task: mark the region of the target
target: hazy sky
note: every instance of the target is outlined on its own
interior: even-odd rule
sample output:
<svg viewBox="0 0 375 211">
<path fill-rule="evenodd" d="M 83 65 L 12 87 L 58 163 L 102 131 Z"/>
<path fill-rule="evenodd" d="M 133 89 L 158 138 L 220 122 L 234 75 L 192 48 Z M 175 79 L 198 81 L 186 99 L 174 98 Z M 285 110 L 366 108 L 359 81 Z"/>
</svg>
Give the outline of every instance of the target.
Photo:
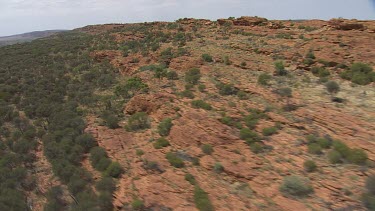
<svg viewBox="0 0 375 211">
<path fill-rule="evenodd" d="M 91 24 L 108 23 L 142 22 L 160 20 L 175 20 L 179 18 L 188 17 L 214 19 L 233 16 L 237 17 L 242 16 L 261 16 L 270 19 L 329 19 L 335 17 L 366 19 L 375 20 L 375 0 L 0 0 L 0 36 L 8 35 L 38 30 L 55 29 L 71 29 Z"/>
</svg>

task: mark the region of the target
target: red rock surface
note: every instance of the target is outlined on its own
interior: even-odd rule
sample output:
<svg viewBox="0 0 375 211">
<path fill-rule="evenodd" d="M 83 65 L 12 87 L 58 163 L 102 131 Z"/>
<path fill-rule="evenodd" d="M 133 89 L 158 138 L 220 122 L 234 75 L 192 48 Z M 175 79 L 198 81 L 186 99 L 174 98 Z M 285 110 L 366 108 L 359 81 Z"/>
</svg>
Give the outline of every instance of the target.
<svg viewBox="0 0 375 211">
<path fill-rule="evenodd" d="M 342 69 L 335 67 L 339 64 L 349 65 L 354 62 L 364 62 L 374 66 L 375 48 L 373 29 L 374 23 L 370 21 L 340 20 L 325 21 L 317 20 L 295 22 L 291 21 L 276 22 L 256 17 L 242 17 L 234 20 L 220 19 L 217 23 L 206 20 L 183 19 L 178 22 L 183 30 L 190 32 L 191 26 L 200 26 L 199 35 L 193 34 L 193 39 L 185 44 L 190 54 L 171 59 L 169 68 L 177 72 L 180 80 L 172 81 L 154 78 L 152 73 L 137 71 L 141 66 L 157 63 L 160 52 L 174 43 L 168 43 L 146 57 L 136 53 L 124 58 L 119 51 L 104 50 L 91 53 L 97 61 L 108 60 L 122 72 L 122 77 L 139 76 L 150 88 L 149 93 L 136 95 L 123 105 L 124 116 L 120 125 L 125 126 L 128 116 L 137 112 L 147 112 L 151 119 L 151 128 L 143 131 L 129 132 L 122 128 L 113 130 L 101 125 L 99 116 L 89 116 L 87 131 L 93 134 L 112 159 L 120 162 L 127 172 L 119 179 L 114 199 L 117 210 L 124 209 L 136 196 L 142 199 L 147 207 L 159 210 L 166 207 L 176 210 L 196 210 L 193 198 L 193 186 L 183 179 L 186 173 L 194 175 L 200 187 L 207 192 L 212 203 L 217 210 L 327 210 L 344 209 L 365 210 L 359 199 L 364 190 L 364 179 L 375 170 L 349 164 L 331 165 L 325 155 L 313 155 L 308 153 L 304 137 L 310 134 L 329 135 L 344 142 L 351 147 L 365 149 L 371 161 L 375 160 L 375 101 L 374 84 L 359 87 L 341 79 L 338 74 Z M 248 114 L 249 107 L 264 110 L 268 117 L 260 121 L 254 130 L 260 134 L 264 128 L 279 124 L 280 128 L 277 134 L 264 138 L 264 144 L 273 150 L 259 154 L 253 153 L 245 142 L 239 138 L 239 131 L 237 127 L 223 124 L 220 120 L 224 115 L 232 117 L 236 123 Z M 343 104 L 332 103 L 322 83 L 308 71 L 312 68 L 304 63 L 305 56 L 311 49 L 316 57 L 313 66 L 327 63 L 332 79 L 338 81 L 342 89 L 338 95 L 348 100 Z M 194 100 L 203 99 L 212 105 L 213 110 L 208 111 L 192 108 L 190 99 L 181 97 L 179 93 L 185 90 L 184 74 L 191 68 L 200 68 L 202 76 L 199 82 L 207 87 L 202 93 L 193 87 Z M 310 197 L 300 199 L 284 196 L 279 189 L 284 177 L 290 175 L 299 175 L 310 179 L 315 191 Z M 173 126 L 167 138 L 171 145 L 162 149 L 154 149 L 153 140 L 158 139 L 157 124 L 166 117 L 173 118 Z M 274 60 L 283 59 L 287 70 L 291 73 L 290 77 L 273 77 L 268 87 L 257 84 L 259 73 L 274 73 Z M 188 158 L 195 157 L 200 158 L 200 166 L 193 166 L 191 162 L 185 161 L 186 167 L 181 169 L 172 167 L 166 159 L 165 154 L 170 151 L 176 152 Z M 236 96 L 221 96 L 216 85 L 218 81 L 230 84 L 246 93 L 247 98 L 241 100 Z M 112 34 L 118 42 L 143 38 L 142 33 L 130 34 L 122 31 Z M 281 87 L 292 87 L 293 93 L 290 99 L 281 98 L 274 91 Z M 307 173 L 302 166 L 305 160 L 314 160 L 318 166 L 318 172 Z M 125 27 L 118 25 L 91 27 L 82 30 L 91 33 Z M 158 162 L 158 170 L 148 170 L 143 167 L 146 160 Z M 214 150 L 211 155 L 204 154 L 200 148 L 204 144 L 211 144 Z M 287 102 L 298 107 L 295 111 L 286 112 L 281 109 Z M 207 63 L 200 58 L 204 52 L 213 56 L 214 62 Z M 215 173 L 214 166 L 220 162 L 224 168 L 223 173 Z M 227 65 L 223 63 L 226 54 L 232 62 Z M 136 149 L 141 149 L 145 154 L 137 157 Z M 155 30 L 165 23 L 154 23 Z M 132 63 L 132 58 L 138 58 L 140 62 Z M 345 195 L 345 190 L 350 190 L 352 195 Z M 225 22 L 234 23 L 229 29 Z M 307 25 L 312 30 L 306 30 Z"/>
</svg>

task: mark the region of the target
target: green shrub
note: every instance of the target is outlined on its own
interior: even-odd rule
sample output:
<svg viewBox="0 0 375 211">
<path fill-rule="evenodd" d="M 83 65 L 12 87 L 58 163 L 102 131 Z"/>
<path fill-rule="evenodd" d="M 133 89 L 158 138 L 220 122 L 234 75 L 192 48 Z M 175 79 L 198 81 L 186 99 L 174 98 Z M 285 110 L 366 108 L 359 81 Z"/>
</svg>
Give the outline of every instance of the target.
<svg viewBox="0 0 375 211">
<path fill-rule="evenodd" d="M 188 173 L 189 174 L 185 174 L 185 180 L 187 181 L 192 185 L 196 185 L 196 181 L 194 176 L 192 174 Z"/>
<path fill-rule="evenodd" d="M 248 64 L 244 61 L 242 62 L 241 62 L 240 66 L 242 67 L 246 67 L 247 65 Z"/>
<path fill-rule="evenodd" d="M 266 114 L 264 112 L 256 110 L 252 110 L 250 114 L 244 117 L 246 118 L 242 119 L 244 120 L 245 124 L 248 128 L 253 129 L 255 128 L 257 124 L 259 119 L 267 117 L 266 116 Z"/>
<path fill-rule="evenodd" d="M 160 149 L 164 147 L 166 147 L 170 145 L 169 141 L 168 141 L 164 138 L 159 138 L 153 145 L 155 149 Z"/>
<path fill-rule="evenodd" d="M 265 136 L 270 136 L 276 134 L 278 130 L 276 127 L 267 127 L 269 128 L 265 128 L 262 130 L 262 134 Z"/>
<path fill-rule="evenodd" d="M 115 129 L 119 127 L 119 119 L 116 115 L 112 114 L 105 114 L 101 116 L 103 117 L 102 118 L 105 124 L 105 125 L 111 129 Z"/>
<path fill-rule="evenodd" d="M 350 152 L 349 156 L 347 157 L 348 161 L 354 164 L 360 165 L 364 165 L 368 159 L 368 156 L 366 152 L 362 149 L 351 149 Z"/>
<path fill-rule="evenodd" d="M 106 171 L 106 175 L 116 178 L 120 177 L 120 176 L 123 172 L 123 168 L 121 166 L 118 162 L 112 162 L 109 166 Z"/>
<path fill-rule="evenodd" d="M 309 50 L 305 57 L 305 58 L 312 59 L 316 59 L 316 58 L 312 50 Z"/>
<path fill-rule="evenodd" d="M 201 92 L 205 92 L 206 86 L 203 84 L 199 84 L 198 86 L 198 90 Z"/>
<path fill-rule="evenodd" d="M 368 192 L 371 194 L 375 195 L 375 175 L 370 175 L 366 180 L 366 185 L 365 185 Z"/>
<path fill-rule="evenodd" d="M 372 211 L 375 210 L 375 195 L 373 194 L 365 193 L 364 195 L 363 193 L 362 200 L 364 204 L 368 209 L 368 210 Z"/>
<path fill-rule="evenodd" d="M 366 181 L 365 185 L 367 192 L 363 194 L 362 199 L 363 202 L 366 207 L 370 210 L 375 210 L 375 175 L 370 175 L 366 180 Z"/>
<path fill-rule="evenodd" d="M 187 83 L 195 85 L 198 84 L 199 80 L 200 80 L 201 76 L 200 70 L 196 68 L 193 68 L 186 72 L 185 77 L 185 82 L 187 82 Z"/>
<path fill-rule="evenodd" d="M 334 81 L 329 81 L 325 84 L 327 91 L 331 94 L 335 94 L 339 92 L 340 91 L 340 87 L 338 83 Z"/>
<path fill-rule="evenodd" d="M 340 141 L 334 141 L 333 144 L 334 151 L 335 150 L 340 153 L 341 156 L 346 159 L 349 157 L 350 153 L 350 148 L 344 143 Z"/>
<path fill-rule="evenodd" d="M 115 94 L 119 96 L 124 96 L 122 97 L 127 98 L 131 97 L 140 92 L 144 92 L 148 91 L 149 88 L 147 84 L 143 83 L 142 79 L 141 79 L 137 77 L 131 77 L 133 78 L 129 78 L 124 84 L 117 85 L 115 88 Z"/>
<path fill-rule="evenodd" d="M 299 197 L 304 197 L 312 193 L 313 192 L 313 188 L 311 185 L 309 180 L 305 178 L 297 176 L 289 176 L 285 177 L 281 186 L 280 187 L 280 191 L 285 194 L 290 196 Z"/>
<path fill-rule="evenodd" d="M 326 77 L 328 77 L 330 74 L 330 72 L 326 69 L 322 67 L 313 67 L 311 70 L 312 73 L 316 76 L 321 78 Z"/>
<path fill-rule="evenodd" d="M 312 143 L 308 145 L 308 152 L 312 154 L 320 154 L 322 153 L 322 149 L 320 145 L 316 143 Z"/>
<path fill-rule="evenodd" d="M 213 62 L 213 59 L 211 55 L 207 54 L 202 54 L 202 59 L 207 62 Z"/>
<path fill-rule="evenodd" d="M 264 148 L 262 144 L 257 142 L 253 143 L 250 143 L 250 148 L 252 152 L 257 154 L 263 152 Z"/>
<path fill-rule="evenodd" d="M 214 208 L 210 201 L 207 193 L 202 189 L 198 186 L 195 186 L 194 193 L 194 200 L 196 208 L 200 211 L 214 211 Z"/>
<path fill-rule="evenodd" d="M 201 148 L 202 152 L 208 155 L 211 155 L 213 152 L 214 151 L 212 145 L 208 144 L 205 144 L 201 146 Z"/>
<path fill-rule="evenodd" d="M 247 93 L 241 90 L 237 92 L 237 96 L 240 100 L 244 100 L 248 99 L 248 97 Z"/>
<path fill-rule="evenodd" d="M 234 125 L 232 124 L 234 123 L 232 118 L 227 116 L 225 116 L 221 118 L 220 121 L 221 122 L 226 125 L 230 126 Z"/>
<path fill-rule="evenodd" d="M 201 108 L 205 110 L 212 110 L 212 109 L 211 105 L 207 103 L 202 100 L 195 100 L 191 102 L 191 103 L 193 107 L 194 108 L 199 109 L 197 108 Z"/>
<path fill-rule="evenodd" d="M 276 90 L 276 93 L 282 97 L 288 98 L 292 97 L 292 89 L 288 87 L 282 87 L 284 88 L 280 88 Z"/>
<path fill-rule="evenodd" d="M 178 80 L 178 75 L 176 71 L 168 71 L 166 75 L 167 79 L 170 80 Z"/>
<path fill-rule="evenodd" d="M 269 81 L 271 80 L 272 76 L 266 73 L 263 73 L 259 75 L 258 78 L 258 84 L 266 86 L 269 85 Z"/>
<path fill-rule="evenodd" d="M 199 166 L 200 164 L 200 159 L 196 157 L 193 157 L 191 160 L 192 164 L 195 166 Z"/>
<path fill-rule="evenodd" d="M 276 62 L 275 63 L 275 70 L 274 74 L 278 76 L 284 76 L 288 74 L 288 73 L 285 69 L 284 65 L 282 61 L 278 61 Z"/>
<path fill-rule="evenodd" d="M 190 99 L 194 99 L 195 97 L 194 93 L 190 90 L 185 90 L 180 93 L 182 97 L 189 98 Z"/>
<path fill-rule="evenodd" d="M 314 161 L 310 160 L 306 160 L 308 161 L 305 161 L 303 165 L 304 165 L 304 169 L 308 172 L 314 172 L 317 168 L 317 166 Z"/>
<path fill-rule="evenodd" d="M 102 177 L 102 179 L 96 183 L 96 189 L 101 192 L 106 192 L 113 193 L 115 191 L 116 187 L 116 185 L 114 181 L 111 177 Z"/>
<path fill-rule="evenodd" d="M 142 200 L 138 199 L 134 199 L 132 203 L 131 204 L 131 205 L 134 211 L 135 210 L 143 210 L 145 207 L 144 202 Z"/>
<path fill-rule="evenodd" d="M 230 84 L 218 83 L 216 87 L 219 89 L 219 94 L 222 95 L 233 95 L 237 94 L 238 90 L 239 89 L 235 88 L 233 84 Z"/>
<path fill-rule="evenodd" d="M 248 128 L 244 128 L 240 130 L 240 137 L 241 139 L 246 141 L 249 144 L 256 142 L 260 140 L 259 135 L 255 132 L 251 130 Z"/>
<path fill-rule="evenodd" d="M 342 162 L 342 158 L 341 154 L 337 151 L 336 150 L 332 150 L 328 152 L 328 159 L 330 163 L 335 164 L 340 163 Z"/>
<path fill-rule="evenodd" d="M 172 123 L 172 119 L 170 118 L 165 118 L 167 119 L 163 119 L 159 124 L 158 127 L 158 131 L 161 136 L 168 136 L 171 129 L 173 125 Z"/>
<path fill-rule="evenodd" d="M 354 63 L 349 70 L 346 70 L 341 73 L 340 76 L 344 79 L 352 81 L 354 83 L 361 85 L 366 85 L 374 81 L 375 81 L 375 74 L 373 71 L 372 67 L 366 64 L 362 63 Z"/>
<path fill-rule="evenodd" d="M 142 156 L 144 153 L 144 151 L 140 149 L 136 149 L 136 155 L 138 156 Z"/>
<path fill-rule="evenodd" d="M 316 143 L 317 141 L 317 137 L 315 135 L 309 134 L 311 135 L 308 135 L 305 137 L 309 144 L 310 143 Z"/>
<path fill-rule="evenodd" d="M 107 154 L 104 148 L 99 147 L 95 147 L 90 150 L 90 160 L 93 166 L 95 167 L 99 162 L 102 158 L 107 158 Z"/>
<path fill-rule="evenodd" d="M 138 112 L 129 117 L 127 126 L 126 127 L 127 130 L 130 131 L 136 131 L 145 129 L 150 128 L 150 120 L 147 114 L 143 112 Z"/>
<path fill-rule="evenodd" d="M 171 165 L 177 168 L 183 168 L 185 166 L 184 162 L 181 158 L 177 157 L 177 155 L 175 153 L 169 152 L 166 155 L 167 160 L 168 160 Z"/>
<path fill-rule="evenodd" d="M 331 140 L 324 138 L 319 138 L 315 141 L 324 149 L 328 149 L 330 148 L 332 144 Z"/>
<path fill-rule="evenodd" d="M 76 143 L 77 143 L 82 147 L 85 152 L 87 152 L 97 144 L 97 143 L 94 137 L 90 134 L 89 134 L 86 133 L 81 135 L 76 138 Z"/>
<path fill-rule="evenodd" d="M 100 160 L 96 166 L 93 167 L 95 168 L 99 171 L 104 172 L 109 166 L 112 162 L 109 158 L 105 157 L 101 159 Z"/>
<path fill-rule="evenodd" d="M 220 163 L 215 163 L 214 167 L 214 171 L 217 173 L 220 173 L 224 171 L 224 168 L 222 164 Z"/>
</svg>

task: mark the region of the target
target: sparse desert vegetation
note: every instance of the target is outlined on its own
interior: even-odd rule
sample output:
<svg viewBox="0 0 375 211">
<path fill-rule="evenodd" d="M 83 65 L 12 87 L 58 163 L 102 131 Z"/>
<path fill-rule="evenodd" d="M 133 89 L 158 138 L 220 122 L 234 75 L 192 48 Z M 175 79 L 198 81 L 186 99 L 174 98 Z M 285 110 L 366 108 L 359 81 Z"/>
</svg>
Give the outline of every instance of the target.
<svg viewBox="0 0 375 211">
<path fill-rule="evenodd" d="M 315 20 L 281 21 L 269 20 L 257 17 L 242 17 L 213 21 L 184 18 L 171 23 L 161 22 L 126 24 L 110 24 L 89 26 L 28 43 L 0 47 L 0 210 L 28 210 L 31 206 L 38 210 L 241 210 L 374 210 L 375 115 L 374 69 L 375 47 L 372 30 L 375 26 L 373 21 L 338 20 L 324 21 Z"/>
</svg>

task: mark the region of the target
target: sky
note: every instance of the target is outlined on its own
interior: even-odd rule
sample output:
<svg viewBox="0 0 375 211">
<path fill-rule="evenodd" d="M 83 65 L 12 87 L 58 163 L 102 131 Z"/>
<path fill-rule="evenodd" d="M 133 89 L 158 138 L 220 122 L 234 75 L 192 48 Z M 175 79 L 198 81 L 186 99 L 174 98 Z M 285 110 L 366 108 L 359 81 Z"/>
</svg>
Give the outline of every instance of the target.
<svg viewBox="0 0 375 211">
<path fill-rule="evenodd" d="M 108 23 L 126 23 L 156 21 L 172 21 L 186 17 L 202 18 L 215 20 L 219 18 L 237 17 L 244 16 L 258 16 L 270 19 L 329 19 L 337 17 L 375 20 L 375 0 L 0 0 L 0 36 L 4 36 L 33 31 L 53 29 L 72 29 L 88 25 Z"/>
</svg>

